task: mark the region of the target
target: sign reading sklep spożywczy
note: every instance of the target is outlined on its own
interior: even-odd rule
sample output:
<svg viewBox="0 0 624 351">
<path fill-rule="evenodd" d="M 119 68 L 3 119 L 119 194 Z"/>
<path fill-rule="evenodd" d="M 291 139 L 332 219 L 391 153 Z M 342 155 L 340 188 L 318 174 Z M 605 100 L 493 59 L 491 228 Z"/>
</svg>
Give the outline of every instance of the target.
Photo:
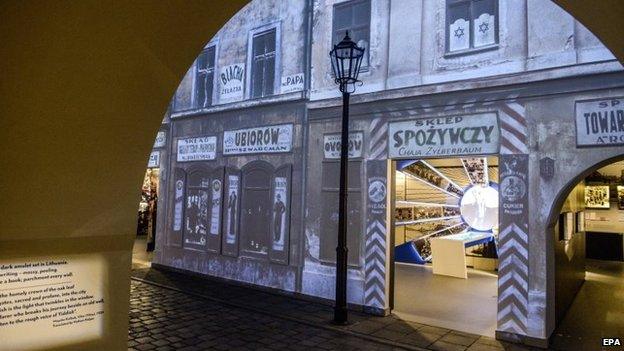
<svg viewBox="0 0 624 351">
<path fill-rule="evenodd" d="M 497 116 L 494 112 L 474 115 L 431 118 L 426 118 L 394 123 L 389 123 L 389 157 L 394 158 L 430 157 L 450 155 L 492 154 L 499 152 L 500 134 Z"/>
<path fill-rule="evenodd" d="M 576 128 L 577 146 L 594 146 L 617 145 L 624 144 L 624 98 L 610 98 L 610 99 L 586 101 L 576 101 Z"/>
<path fill-rule="evenodd" d="M 250 154 L 257 153 L 275 153 L 290 152 L 292 148 L 293 128 L 293 124 L 285 124 L 283 125 L 277 125 L 236 130 L 228 131 L 224 131 L 223 140 L 223 151 L 224 155 Z"/>
<path fill-rule="evenodd" d="M 182 139 L 179 139 L 177 143 L 177 161 L 182 162 L 206 160 L 214 160 L 216 157 L 216 146 L 217 140 L 215 136 L 210 136 L 208 137 L 198 137 Z"/>
<path fill-rule="evenodd" d="M 324 137 L 323 149 L 324 151 L 324 157 L 327 159 L 336 159 L 340 158 L 341 150 L 341 134 L 325 134 Z M 353 132 L 349 133 L 348 144 L 348 158 L 358 158 L 362 157 L 363 139 L 363 132 Z"/>
<path fill-rule="evenodd" d="M 219 77 L 220 83 L 219 98 L 219 102 L 228 102 L 239 101 L 243 99 L 243 91 L 245 71 L 245 63 L 238 63 L 221 68 Z"/>
</svg>

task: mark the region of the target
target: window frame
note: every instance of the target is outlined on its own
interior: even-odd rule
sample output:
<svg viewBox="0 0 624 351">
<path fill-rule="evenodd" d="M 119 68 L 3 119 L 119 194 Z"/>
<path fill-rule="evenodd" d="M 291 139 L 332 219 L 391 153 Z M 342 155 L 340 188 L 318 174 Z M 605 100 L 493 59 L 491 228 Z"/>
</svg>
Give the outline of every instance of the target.
<svg viewBox="0 0 624 351">
<path fill-rule="evenodd" d="M 255 28 L 249 31 L 248 35 L 246 67 L 245 78 L 246 78 L 244 95 L 245 99 L 261 99 L 273 96 L 279 95 L 280 93 L 282 67 L 281 64 L 281 21 L 276 21 Z M 275 30 L 275 50 L 273 95 L 264 95 L 256 97 L 253 97 L 252 92 L 252 78 L 253 74 L 252 70 L 253 60 L 253 42 L 255 37 L 270 31 Z"/>
<path fill-rule="evenodd" d="M 473 5 L 476 0 L 445 0 L 444 10 L 445 16 L 444 24 L 445 40 L 444 56 L 446 57 L 459 56 L 467 54 L 471 54 L 498 49 L 500 42 L 499 30 L 500 26 L 500 11 L 499 0 L 494 0 L 494 12 L 496 23 L 494 30 L 494 43 L 479 47 L 474 47 L 474 38 L 472 25 L 473 17 Z M 460 50 L 450 51 L 450 33 L 449 29 L 450 23 L 450 7 L 459 6 L 462 4 L 468 4 L 468 15 L 470 22 L 471 28 L 469 32 L 469 48 Z"/>
<path fill-rule="evenodd" d="M 212 86 L 212 94 L 210 103 L 206 106 L 199 106 L 197 102 L 197 94 L 198 84 L 197 84 L 199 73 L 197 62 L 197 59 L 196 60 L 193 65 L 193 81 L 192 83 L 193 89 L 191 101 L 192 107 L 191 109 L 195 110 L 199 110 L 209 108 L 215 105 L 217 96 L 216 78 L 218 73 L 218 49 L 219 47 L 217 38 L 207 44 L 202 50 L 200 54 L 197 58 L 205 52 L 212 48 L 214 51 L 214 64 L 212 69 L 213 73 Z"/>
<path fill-rule="evenodd" d="M 336 33 L 336 29 L 334 28 L 335 20 L 336 8 L 356 5 L 357 3 L 361 3 L 368 2 L 369 7 L 368 28 L 368 47 L 363 55 L 367 56 L 362 59 L 362 63 L 360 69 L 360 73 L 369 71 L 371 66 L 370 57 L 371 38 L 372 18 L 372 0 L 347 0 L 349 1 L 340 2 L 333 4 L 332 8 L 331 31 L 331 36 L 330 49 L 333 49 L 334 44 L 337 38 L 335 38 Z M 342 40 L 343 36 L 339 36 L 338 41 Z M 333 70 L 331 74 L 333 78 Z M 351 33 L 352 28 L 349 29 Z"/>
</svg>

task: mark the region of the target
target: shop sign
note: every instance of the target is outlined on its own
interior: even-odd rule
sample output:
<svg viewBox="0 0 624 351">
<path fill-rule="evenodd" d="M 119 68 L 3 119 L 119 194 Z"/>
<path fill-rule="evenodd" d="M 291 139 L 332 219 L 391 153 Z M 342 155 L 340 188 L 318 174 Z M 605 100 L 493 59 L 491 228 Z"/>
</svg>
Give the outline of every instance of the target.
<svg viewBox="0 0 624 351">
<path fill-rule="evenodd" d="M 245 63 L 239 63 L 237 64 L 229 65 L 221 68 L 219 78 L 220 82 L 219 99 L 220 102 L 226 102 L 239 101 L 243 99 L 245 70 Z"/>
<path fill-rule="evenodd" d="M 182 139 L 179 139 L 177 143 L 177 162 L 184 162 L 206 160 L 214 160 L 216 157 L 216 151 L 217 139 L 214 135 L 209 137 L 198 137 Z"/>
<path fill-rule="evenodd" d="M 155 148 L 164 147 L 166 142 L 166 132 L 164 131 L 158 131 L 157 134 L 153 147 Z"/>
<path fill-rule="evenodd" d="M 500 134 L 497 115 L 492 113 L 485 114 L 419 119 L 401 122 L 389 123 L 389 158 L 398 158 L 432 157 L 454 155 L 480 155 L 498 153 Z"/>
<path fill-rule="evenodd" d="M 253 154 L 258 153 L 277 153 L 290 152 L 292 148 L 293 128 L 293 124 L 286 124 L 282 125 L 278 125 L 254 128 L 250 128 L 230 131 L 225 131 L 223 139 L 223 155 Z"/>
<path fill-rule="evenodd" d="M 281 92 L 282 94 L 291 92 L 300 91 L 304 89 L 304 73 L 300 73 L 281 78 Z"/>
<path fill-rule="evenodd" d="M 583 101 L 577 101 L 575 105 L 576 117 L 576 134 L 577 146 L 596 146 L 619 145 L 624 144 L 624 98 L 612 98 L 610 99 Z"/>
<path fill-rule="evenodd" d="M 324 157 L 327 159 L 339 159 L 341 152 L 341 134 L 325 134 L 323 147 L 324 151 Z M 363 132 L 353 132 L 349 133 L 348 142 L 348 154 L 349 158 L 362 158 L 363 140 Z"/>
<path fill-rule="evenodd" d="M 150 154 L 148 162 L 148 168 L 155 168 L 160 166 L 160 151 L 152 151 Z"/>
</svg>

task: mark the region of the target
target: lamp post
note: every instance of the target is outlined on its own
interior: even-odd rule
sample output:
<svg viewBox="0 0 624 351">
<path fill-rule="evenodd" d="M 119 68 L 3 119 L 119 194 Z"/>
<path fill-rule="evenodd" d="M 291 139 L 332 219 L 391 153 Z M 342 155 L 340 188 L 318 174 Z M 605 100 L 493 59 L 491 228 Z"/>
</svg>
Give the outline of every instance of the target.
<svg viewBox="0 0 624 351">
<path fill-rule="evenodd" d="M 338 242 L 336 250 L 336 294 L 334 310 L 334 324 L 345 324 L 347 320 L 347 300 L 346 296 L 347 280 L 347 261 L 348 249 L 346 244 L 347 226 L 346 228 L 347 192 L 348 150 L 349 108 L 349 98 L 351 93 L 355 91 L 355 85 L 362 82 L 357 80 L 365 48 L 358 47 L 350 38 L 347 31 L 343 40 L 330 51 L 330 55 L 335 82 L 338 86 L 343 98 L 341 137 L 340 172 L 338 238 Z"/>
</svg>

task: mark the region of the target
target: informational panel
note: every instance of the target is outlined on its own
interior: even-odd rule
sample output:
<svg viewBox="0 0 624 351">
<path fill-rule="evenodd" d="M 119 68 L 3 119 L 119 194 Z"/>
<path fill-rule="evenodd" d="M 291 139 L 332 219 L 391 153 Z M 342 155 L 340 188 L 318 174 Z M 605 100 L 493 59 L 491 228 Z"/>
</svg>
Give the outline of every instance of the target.
<svg viewBox="0 0 624 351">
<path fill-rule="evenodd" d="M 184 212 L 184 202 L 186 186 L 186 174 L 184 170 L 180 168 L 174 168 L 174 187 L 173 192 L 174 196 L 171 217 L 171 230 L 169 240 L 169 245 L 181 247 L 182 243 L 183 232 Z"/>
<path fill-rule="evenodd" d="M 223 194 L 224 188 L 223 184 L 224 174 L 224 167 L 220 167 L 212 171 L 210 183 L 210 200 L 209 227 L 206 250 L 210 252 L 219 253 L 221 246 L 221 223 L 223 203 Z"/>
<path fill-rule="evenodd" d="M 272 197 L 273 201 L 271 224 L 271 240 L 272 242 L 269 256 L 271 261 L 288 265 L 289 253 L 290 223 L 291 193 L 291 183 L 292 165 L 286 165 L 277 169 L 273 181 Z"/>
<path fill-rule="evenodd" d="M 341 152 L 341 133 L 335 134 L 325 134 L 323 137 L 323 147 L 324 155 L 325 159 L 339 159 Z M 363 132 L 353 132 L 349 133 L 348 142 L 348 154 L 349 158 L 362 158 L 363 138 Z"/>
<path fill-rule="evenodd" d="M 624 144 L 624 98 L 611 98 L 607 99 L 582 101 L 575 102 L 576 120 L 576 134 L 577 146 L 596 146 L 619 145 Z"/>
<path fill-rule="evenodd" d="M 24 259 L 0 260 L 0 347 L 3 351 L 20 350 L 40 350 L 54 348 L 61 348 L 65 345 L 74 345 L 103 338 L 108 302 L 105 298 L 107 280 L 105 260 L 99 255 L 74 255 L 59 257 L 45 257 Z"/>
<path fill-rule="evenodd" d="M 293 134 L 293 124 L 284 124 L 282 125 L 277 125 L 243 129 L 228 131 L 224 131 L 223 144 L 223 155 L 229 155 L 251 154 L 262 153 L 278 153 L 289 152 L 292 150 Z"/>
<path fill-rule="evenodd" d="M 148 162 L 148 168 L 155 168 L 160 167 L 160 151 L 152 151 L 150 154 Z"/>
<path fill-rule="evenodd" d="M 225 189 L 224 193 L 223 214 L 222 254 L 229 256 L 236 257 L 238 256 L 238 229 L 240 206 L 241 175 L 238 169 L 227 167 L 225 173 L 224 182 Z"/>
<path fill-rule="evenodd" d="M 207 137 L 197 137 L 181 139 L 177 140 L 177 161 L 182 162 L 212 160 L 216 159 L 216 154 L 217 138 L 214 136 L 209 136 Z"/>
<path fill-rule="evenodd" d="M 500 133 L 497 115 L 493 113 L 433 118 L 425 118 L 401 122 L 389 123 L 388 138 L 389 158 L 406 158 L 437 157 L 457 155 L 481 155 L 498 153 L 500 146 Z"/>
<path fill-rule="evenodd" d="M 164 147 L 166 143 L 166 132 L 164 131 L 158 131 L 154 143 L 153 148 L 157 148 Z"/>
<path fill-rule="evenodd" d="M 304 74 L 302 73 L 286 76 L 281 78 L 281 93 L 283 94 L 298 91 L 302 91 L 304 88 Z"/>
<path fill-rule="evenodd" d="M 239 101 L 243 99 L 244 93 L 245 63 L 238 63 L 222 67 L 220 71 L 219 78 L 220 87 L 219 92 L 219 102 L 223 103 Z"/>
</svg>

